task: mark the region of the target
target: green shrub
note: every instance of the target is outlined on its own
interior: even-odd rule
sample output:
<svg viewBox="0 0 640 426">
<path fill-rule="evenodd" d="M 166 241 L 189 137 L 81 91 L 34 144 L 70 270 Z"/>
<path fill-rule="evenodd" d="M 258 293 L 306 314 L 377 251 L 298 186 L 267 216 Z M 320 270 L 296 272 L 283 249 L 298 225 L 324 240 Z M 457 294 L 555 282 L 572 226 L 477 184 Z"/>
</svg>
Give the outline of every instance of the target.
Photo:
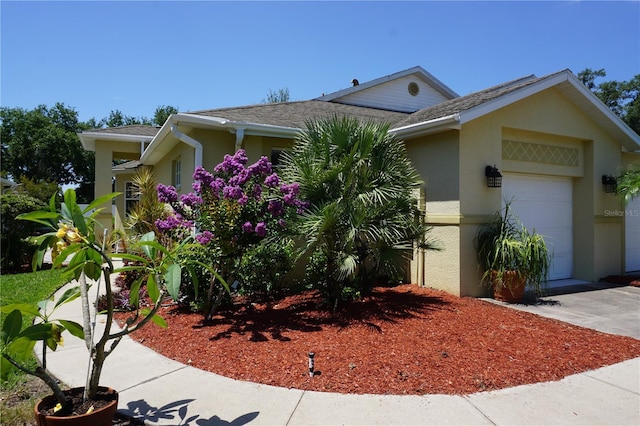
<svg viewBox="0 0 640 426">
<path fill-rule="evenodd" d="M 0 212 L 1 228 L 0 245 L 1 269 L 3 273 L 18 270 L 25 265 L 30 264 L 31 259 L 36 247 L 27 239 L 32 235 L 37 232 L 39 224 L 15 219 L 19 214 L 31 212 L 43 208 L 47 205 L 37 199 L 26 194 L 10 192 L 0 196 Z"/>
<path fill-rule="evenodd" d="M 239 286 L 238 290 L 240 294 L 259 298 L 264 297 L 268 297 L 283 287 L 283 283 L 286 276 L 292 269 L 294 262 L 294 246 L 292 240 L 286 238 L 265 240 L 259 244 L 250 248 L 241 258 L 237 269 L 238 275 Z"/>
</svg>

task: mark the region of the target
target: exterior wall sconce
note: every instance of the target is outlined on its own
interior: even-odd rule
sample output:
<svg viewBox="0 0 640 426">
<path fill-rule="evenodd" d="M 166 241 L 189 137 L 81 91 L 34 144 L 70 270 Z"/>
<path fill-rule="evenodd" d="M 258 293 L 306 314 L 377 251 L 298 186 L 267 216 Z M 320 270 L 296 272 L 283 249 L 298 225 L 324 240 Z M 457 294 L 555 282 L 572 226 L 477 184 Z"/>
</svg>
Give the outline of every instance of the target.
<svg viewBox="0 0 640 426">
<path fill-rule="evenodd" d="M 603 175 L 602 178 L 602 183 L 604 187 L 604 192 L 607 193 L 615 193 L 617 188 L 617 179 L 611 175 Z"/>
<path fill-rule="evenodd" d="M 502 176 L 496 166 L 486 166 L 485 170 L 485 174 L 487 181 L 487 187 L 492 188 L 500 188 L 502 183 Z"/>
</svg>

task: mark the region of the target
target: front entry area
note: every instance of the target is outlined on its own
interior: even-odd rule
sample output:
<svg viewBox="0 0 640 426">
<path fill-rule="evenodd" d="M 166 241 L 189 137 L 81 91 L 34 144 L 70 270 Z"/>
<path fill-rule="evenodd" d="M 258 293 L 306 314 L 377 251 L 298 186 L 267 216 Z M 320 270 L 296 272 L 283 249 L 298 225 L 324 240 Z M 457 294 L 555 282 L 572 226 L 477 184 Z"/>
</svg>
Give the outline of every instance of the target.
<svg viewBox="0 0 640 426">
<path fill-rule="evenodd" d="M 543 236 L 553 256 L 549 277 L 549 287 L 554 287 L 554 281 L 572 278 L 573 268 L 573 185 L 572 178 L 551 176 L 546 176 L 504 173 L 502 186 L 503 204 L 510 201 L 512 211 L 529 230 L 535 230 Z M 565 284 L 559 281 L 558 286 Z"/>
</svg>

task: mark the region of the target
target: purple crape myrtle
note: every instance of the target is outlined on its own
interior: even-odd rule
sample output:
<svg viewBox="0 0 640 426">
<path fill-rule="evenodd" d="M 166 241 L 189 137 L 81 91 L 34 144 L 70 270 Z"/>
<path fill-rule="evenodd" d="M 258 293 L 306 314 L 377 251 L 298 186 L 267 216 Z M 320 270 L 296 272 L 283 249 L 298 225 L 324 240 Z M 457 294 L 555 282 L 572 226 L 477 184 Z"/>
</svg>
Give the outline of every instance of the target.
<svg viewBox="0 0 640 426">
<path fill-rule="evenodd" d="M 158 185 L 158 195 L 160 200 L 171 205 L 176 215 L 158 223 L 159 229 L 163 232 L 190 224 L 201 231 L 195 238 L 202 245 L 216 244 L 224 250 L 244 250 L 267 236 L 274 235 L 286 228 L 290 216 L 303 213 L 308 204 L 299 199 L 300 188 L 297 183 L 284 184 L 273 168 L 267 157 L 263 156 L 255 163 L 247 166 L 248 160 L 245 151 L 241 149 L 233 155 L 225 155 L 224 160 L 213 168 L 213 173 L 201 167 L 197 167 L 194 173 L 193 192 L 178 197 L 176 189 L 170 186 Z"/>
</svg>

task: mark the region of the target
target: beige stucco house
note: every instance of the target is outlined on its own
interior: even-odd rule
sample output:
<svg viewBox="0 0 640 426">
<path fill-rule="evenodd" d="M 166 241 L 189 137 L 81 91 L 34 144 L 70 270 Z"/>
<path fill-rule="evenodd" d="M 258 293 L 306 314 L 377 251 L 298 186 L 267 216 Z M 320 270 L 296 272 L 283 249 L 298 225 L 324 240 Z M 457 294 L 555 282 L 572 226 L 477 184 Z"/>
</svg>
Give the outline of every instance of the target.
<svg viewBox="0 0 640 426">
<path fill-rule="evenodd" d="M 528 76 L 462 97 L 419 66 L 307 101 L 255 105 L 173 114 L 162 127 L 130 126 L 84 132 L 79 135 L 85 149 L 96 151 L 96 196 L 111 191 L 114 176 L 116 190 L 125 193 L 116 208 L 116 226 L 125 214 L 127 203 L 135 202 L 130 181 L 138 165 L 152 165 L 160 182 L 175 185 L 182 194 L 191 191 L 192 173 L 199 164 L 210 170 L 228 153 L 244 148 L 251 162 L 266 154 L 276 163 L 279 152 L 289 149 L 307 120 L 339 114 L 390 123 L 392 131 L 404 141 L 410 157 L 424 180 L 423 206 L 434 237 L 439 240 L 444 251 L 415 253 L 407 280 L 460 295 L 483 295 L 473 242 L 478 226 L 509 200 L 525 225 L 543 234 L 554 252 L 551 286 L 582 280 L 593 281 L 605 276 L 640 270 L 640 200 L 624 207 L 620 198 L 604 189 L 602 176 L 617 175 L 623 166 L 640 161 L 640 138 L 567 70 L 542 77 Z M 489 187 L 485 174 L 489 165 L 502 175 L 501 187 Z M 113 219 L 108 212 L 101 219 L 109 225 Z M 112 168 L 113 159 L 129 160 Z"/>
</svg>

